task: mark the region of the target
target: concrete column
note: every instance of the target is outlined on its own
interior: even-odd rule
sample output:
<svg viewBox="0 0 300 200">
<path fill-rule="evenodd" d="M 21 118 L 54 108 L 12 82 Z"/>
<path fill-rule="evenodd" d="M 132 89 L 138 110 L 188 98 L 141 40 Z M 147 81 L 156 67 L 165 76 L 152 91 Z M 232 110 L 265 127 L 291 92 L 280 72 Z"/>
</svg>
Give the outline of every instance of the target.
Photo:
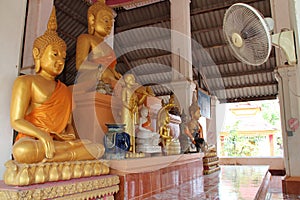
<svg viewBox="0 0 300 200">
<path fill-rule="evenodd" d="M 300 194 L 299 190 L 300 184 L 300 171 L 299 167 L 300 161 L 299 153 L 300 139 L 300 132 L 299 128 L 293 130 L 289 124 L 289 120 L 293 118 L 299 121 L 299 96 L 296 91 L 297 83 L 299 78 L 296 73 L 298 66 L 285 66 L 283 67 L 279 67 L 277 77 L 279 89 L 279 95 L 281 115 L 282 131 L 283 142 L 284 152 L 284 156 L 286 175 L 282 182 L 283 188 L 283 193 Z"/>
<path fill-rule="evenodd" d="M 298 118 L 297 105 L 297 98 L 295 97 L 296 77 L 296 66 L 283 66 L 277 68 L 276 78 L 278 82 L 280 108 L 282 128 L 283 145 L 284 149 L 284 155 L 286 172 L 288 176 L 300 176 L 300 171 L 299 166 L 300 162 L 299 155 L 298 157 L 299 152 L 298 148 L 300 144 L 300 138 L 299 134 L 295 134 L 290 128 L 288 124 L 288 120 L 292 118 Z"/>
<path fill-rule="evenodd" d="M 190 15 L 190 0 L 170 0 L 171 24 L 171 39 L 172 61 L 172 67 L 173 71 L 171 84 L 175 94 L 180 101 L 181 109 L 183 109 L 186 114 L 188 113 L 188 108 L 192 101 L 192 94 L 196 85 L 193 82 L 192 64 L 191 43 L 191 38 Z"/>
<path fill-rule="evenodd" d="M 216 96 L 212 96 L 211 99 L 211 118 L 209 119 L 207 119 L 207 126 L 208 124 L 207 131 L 207 137 L 206 139 L 208 144 L 211 145 L 215 145 L 217 149 L 218 134 L 217 131 L 217 124 L 216 119 L 217 111 L 216 106 L 217 102 L 217 98 Z"/>
<path fill-rule="evenodd" d="M 184 78 L 188 80 L 192 80 L 192 64 L 191 43 L 190 10 L 190 0 L 170 0 L 171 10 L 171 31 L 172 29 L 171 38 L 172 62 L 172 67 L 184 76 Z M 181 79 L 177 74 L 173 74 L 173 79 L 176 80 Z"/>
<path fill-rule="evenodd" d="M 184 80 L 180 81 L 174 81 L 170 83 L 165 85 L 167 87 L 173 90 L 174 93 L 177 99 L 181 110 L 180 109 L 181 113 L 183 110 L 187 117 L 187 119 L 190 119 L 189 112 L 189 106 L 191 105 L 192 101 L 192 96 L 194 89 L 195 91 L 196 86 L 193 82 L 189 81 L 185 81 Z"/>
<path fill-rule="evenodd" d="M 300 9 L 299 11 L 300 5 L 300 0 L 289 0 L 288 2 L 289 8 L 290 28 L 294 31 L 295 45 L 296 57 L 298 60 L 297 64 L 295 65 L 296 67 L 296 87 L 295 89 L 293 99 L 294 97 L 297 101 L 298 107 L 298 118 L 300 115 L 300 97 L 299 99 L 300 93 L 300 61 L 299 63 L 300 57 Z M 298 176 L 300 176 L 300 172 L 299 171 Z M 300 163 L 300 158 L 299 160 L 299 165 Z M 299 133 L 300 135 L 300 130 Z"/>
</svg>

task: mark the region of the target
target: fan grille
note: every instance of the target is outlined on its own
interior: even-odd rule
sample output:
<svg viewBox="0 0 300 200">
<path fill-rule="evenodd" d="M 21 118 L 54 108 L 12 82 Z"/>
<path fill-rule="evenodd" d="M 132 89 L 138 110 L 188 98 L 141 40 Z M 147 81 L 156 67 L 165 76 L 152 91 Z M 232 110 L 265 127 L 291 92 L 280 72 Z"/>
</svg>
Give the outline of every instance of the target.
<svg viewBox="0 0 300 200">
<path fill-rule="evenodd" d="M 233 55 L 239 60 L 247 64 L 254 65 L 260 65 L 267 61 L 271 51 L 271 40 L 269 32 L 267 25 L 264 21 L 262 15 L 257 10 L 250 6 L 242 3 L 238 3 L 233 5 L 226 11 L 223 24 L 223 29 L 226 41 L 227 41 L 233 51 Z M 232 35 L 237 34 L 242 38 L 242 44 L 236 46 L 232 36 Z"/>
</svg>

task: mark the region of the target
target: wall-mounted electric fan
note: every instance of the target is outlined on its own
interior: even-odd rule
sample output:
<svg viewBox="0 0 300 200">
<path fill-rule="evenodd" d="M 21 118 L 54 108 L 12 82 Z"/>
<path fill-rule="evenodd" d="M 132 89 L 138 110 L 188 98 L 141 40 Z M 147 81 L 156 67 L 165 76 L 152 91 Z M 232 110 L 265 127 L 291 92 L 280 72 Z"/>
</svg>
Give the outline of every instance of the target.
<svg viewBox="0 0 300 200">
<path fill-rule="evenodd" d="M 274 25 L 274 21 L 270 18 L 264 18 L 261 13 L 252 7 L 247 4 L 241 3 L 234 4 L 226 10 L 223 23 L 223 30 L 226 40 L 233 51 L 236 58 L 242 62 L 251 65 L 260 65 L 267 61 L 271 51 L 272 45 L 278 46 L 285 52 L 287 60 L 290 65 L 297 63 L 294 43 L 294 35 L 293 31 L 282 31 L 281 33 L 270 35 Z"/>
</svg>

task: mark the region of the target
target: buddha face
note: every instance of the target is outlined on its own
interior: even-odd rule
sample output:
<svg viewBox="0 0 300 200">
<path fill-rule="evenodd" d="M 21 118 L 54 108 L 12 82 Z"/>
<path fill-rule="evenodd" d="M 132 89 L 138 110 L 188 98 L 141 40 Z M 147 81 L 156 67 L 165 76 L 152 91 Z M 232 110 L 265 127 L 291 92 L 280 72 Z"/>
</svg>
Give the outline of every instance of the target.
<svg viewBox="0 0 300 200">
<path fill-rule="evenodd" d="M 63 71 L 65 62 L 66 52 L 66 48 L 56 44 L 51 44 L 47 46 L 41 58 L 40 59 L 41 70 L 52 76 L 56 76 L 60 74 Z"/>
<path fill-rule="evenodd" d="M 101 10 L 99 11 L 98 11 L 95 19 L 94 26 L 95 34 L 99 34 L 102 37 L 104 37 L 110 34 L 112 28 L 113 20 L 113 15 L 112 13 L 107 11 L 108 10 Z"/>
<path fill-rule="evenodd" d="M 144 118 L 148 116 L 148 109 L 144 107 L 143 107 L 140 112 L 141 116 L 144 117 Z"/>
<path fill-rule="evenodd" d="M 193 120 L 194 119 L 198 120 L 201 116 L 200 111 L 200 109 L 198 109 L 194 112 L 193 116 Z"/>
<path fill-rule="evenodd" d="M 135 77 L 131 74 L 125 75 L 125 76 L 124 80 L 125 78 L 125 82 L 129 88 L 130 87 L 131 87 L 135 85 Z"/>
</svg>

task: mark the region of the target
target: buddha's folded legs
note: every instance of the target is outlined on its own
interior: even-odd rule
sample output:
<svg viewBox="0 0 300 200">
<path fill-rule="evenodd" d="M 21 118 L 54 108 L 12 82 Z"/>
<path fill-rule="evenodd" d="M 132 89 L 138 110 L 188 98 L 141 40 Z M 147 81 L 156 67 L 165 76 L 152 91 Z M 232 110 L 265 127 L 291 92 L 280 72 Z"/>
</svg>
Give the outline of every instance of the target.
<svg viewBox="0 0 300 200">
<path fill-rule="evenodd" d="M 104 153 L 104 146 L 101 144 L 90 143 L 85 141 L 84 142 L 80 140 L 68 142 L 69 141 L 54 141 L 55 149 L 55 153 L 53 158 L 46 158 L 44 149 L 41 142 L 37 140 L 29 138 L 22 138 L 15 143 L 13 147 L 13 155 L 15 160 L 21 163 L 26 163 L 51 162 L 61 162 L 65 161 L 86 160 L 91 160 L 100 158 Z"/>
</svg>

